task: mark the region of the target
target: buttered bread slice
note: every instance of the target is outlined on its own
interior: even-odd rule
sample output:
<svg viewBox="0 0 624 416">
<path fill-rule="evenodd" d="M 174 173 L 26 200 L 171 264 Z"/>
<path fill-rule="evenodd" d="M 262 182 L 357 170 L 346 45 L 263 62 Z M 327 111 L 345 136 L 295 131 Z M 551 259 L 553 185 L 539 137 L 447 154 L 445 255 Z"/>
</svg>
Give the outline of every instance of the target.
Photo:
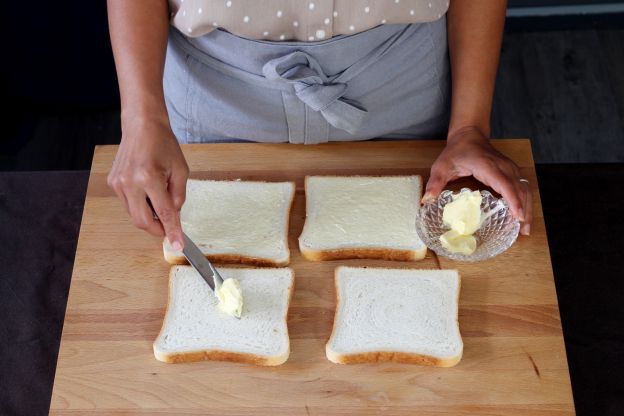
<svg viewBox="0 0 624 416">
<path fill-rule="evenodd" d="M 299 238 L 299 247 L 304 257 L 312 261 L 354 258 L 364 258 L 394 260 L 419 260 L 425 257 L 426 247 L 416 233 L 415 220 L 419 209 L 422 190 L 422 180 L 419 175 L 412 176 L 308 176 L 305 180 L 306 204 L 306 218 L 303 231 Z"/>
<path fill-rule="evenodd" d="M 287 313 L 294 286 L 294 275 L 291 268 L 217 268 L 224 279 L 236 279 L 240 284 L 244 300 L 242 316 L 238 319 L 220 310 L 217 298 L 196 270 L 190 266 L 173 266 L 170 272 L 169 291 L 169 299 L 161 330 L 153 345 L 155 357 L 162 362 L 174 363 L 207 360 L 229 361 L 271 366 L 281 364 L 287 360 L 290 350 L 287 322 Z"/>
<path fill-rule="evenodd" d="M 181 210 L 181 221 L 183 230 L 189 237 L 211 261 L 222 263 L 240 263 L 264 266 L 282 266 L 289 264 L 290 256 L 287 237 L 289 222 L 289 214 L 295 192 L 294 182 L 262 182 L 237 180 L 223 181 L 189 179 L 187 183 L 186 200 Z M 164 257 L 171 264 L 185 264 L 186 260 L 182 253 L 174 250 L 166 238 L 163 243 Z"/>
</svg>

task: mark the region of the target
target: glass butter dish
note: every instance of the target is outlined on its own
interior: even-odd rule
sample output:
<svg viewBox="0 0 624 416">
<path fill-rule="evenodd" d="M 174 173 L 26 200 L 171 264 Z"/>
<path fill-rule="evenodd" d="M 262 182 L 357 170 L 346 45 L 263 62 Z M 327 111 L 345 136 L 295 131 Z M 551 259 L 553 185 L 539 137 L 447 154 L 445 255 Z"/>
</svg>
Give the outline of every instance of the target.
<svg viewBox="0 0 624 416">
<path fill-rule="evenodd" d="M 416 219 L 416 229 L 419 236 L 426 246 L 438 255 L 459 261 L 479 261 L 494 257 L 508 249 L 515 241 L 519 232 L 520 224 L 518 220 L 514 218 L 506 201 L 495 197 L 489 191 L 480 191 L 482 199 L 480 207 L 481 213 L 481 225 L 474 234 L 477 243 L 475 251 L 471 254 L 465 254 L 448 251 L 441 243 L 440 236 L 451 228 L 443 223 L 443 215 L 444 207 L 462 193 L 472 191 L 467 188 L 462 188 L 458 194 L 448 190 L 443 191 L 437 199 L 426 201 L 421 207 Z"/>
</svg>

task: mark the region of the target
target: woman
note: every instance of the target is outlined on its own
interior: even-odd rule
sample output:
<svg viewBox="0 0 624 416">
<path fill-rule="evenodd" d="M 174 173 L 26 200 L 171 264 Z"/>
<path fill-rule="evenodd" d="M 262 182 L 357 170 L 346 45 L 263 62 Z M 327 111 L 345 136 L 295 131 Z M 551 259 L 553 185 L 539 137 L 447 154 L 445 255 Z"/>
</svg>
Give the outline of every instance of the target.
<svg viewBox="0 0 624 416">
<path fill-rule="evenodd" d="M 124 202 L 134 225 L 155 235 L 166 235 L 176 249 L 183 248 L 179 212 L 185 198 L 185 186 L 189 171 L 178 143 L 245 140 L 301 143 L 378 138 L 429 138 L 447 135 L 446 147 L 433 165 L 424 198 L 435 198 L 449 181 L 471 175 L 500 193 L 509 203 L 514 216 L 523 222 L 520 233 L 529 235 L 532 215 L 531 193 L 528 182 L 521 177 L 517 166 L 488 143 L 490 111 L 506 9 L 506 1 L 468 0 L 391 0 L 376 2 L 361 0 L 274 0 L 258 2 L 253 0 L 108 0 L 109 23 L 121 95 L 122 141 L 107 182 Z M 147 199 L 151 201 L 160 221 L 154 221 Z"/>
</svg>

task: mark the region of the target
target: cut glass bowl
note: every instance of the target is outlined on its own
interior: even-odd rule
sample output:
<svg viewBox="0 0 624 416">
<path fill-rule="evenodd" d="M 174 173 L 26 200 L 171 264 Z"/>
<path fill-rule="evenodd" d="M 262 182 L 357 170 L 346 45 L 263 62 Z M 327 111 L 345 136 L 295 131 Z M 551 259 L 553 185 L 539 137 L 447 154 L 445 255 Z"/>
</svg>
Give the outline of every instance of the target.
<svg viewBox="0 0 624 416">
<path fill-rule="evenodd" d="M 437 199 L 425 202 L 420 209 L 416 219 L 416 228 L 419 236 L 426 246 L 438 255 L 459 261 L 479 261 L 494 257 L 508 249 L 514 242 L 518 236 L 520 225 L 518 220 L 514 218 L 505 200 L 496 198 L 489 191 L 480 191 L 482 197 L 481 208 L 482 222 L 481 227 L 474 233 L 477 243 L 476 251 L 469 255 L 450 252 L 442 246 L 439 237 L 450 229 L 442 222 L 444 206 L 453 200 L 454 192 L 447 190 L 442 192 Z M 473 192 L 467 188 L 462 188 L 460 192 Z"/>
</svg>

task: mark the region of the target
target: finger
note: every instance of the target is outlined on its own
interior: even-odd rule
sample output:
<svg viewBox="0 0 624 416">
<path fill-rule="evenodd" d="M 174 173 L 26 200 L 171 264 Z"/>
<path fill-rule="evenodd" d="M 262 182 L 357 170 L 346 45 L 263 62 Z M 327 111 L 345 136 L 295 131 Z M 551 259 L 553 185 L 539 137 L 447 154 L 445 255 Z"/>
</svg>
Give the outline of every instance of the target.
<svg viewBox="0 0 624 416">
<path fill-rule="evenodd" d="M 179 211 L 175 208 L 171 197 L 164 185 L 165 184 L 156 184 L 146 190 L 147 194 L 158 217 L 162 225 L 165 234 L 174 249 L 178 251 L 182 250 L 183 246 L 183 242 L 182 231 L 180 222 Z"/>
<path fill-rule="evenodd" d="M 189 170 L 186 164 L 182 167 L 178 168 L 172 170 L 169 180 L 168 187 L 168 192 L 172 200 L 174 208 L 178 211 L 181 209 L 186 197 L 186 185 L 189 174 Z"/>
<path fill-rule="evenodd" d="M 476 179 L 477 179 L 483 183 L 490 186 L 506 200 L 511 210 L 513 216 L 519 220 L 524 222 L 525 214 L 523 207 L 524 195 L 519 185 L 519 181 L 512 179 L 506 175 L 498 168 L 494 168 L 483 174 L 475 174 Z"/>
<path fill-rule="evenodd" d="M 114 191 L 117 196 L 122 202 L 128 214 L 130 214 L 130 212 L 127 200 L 121 182 L 117 176 L 112 173 L 107 177 L 107 183 L 110 188 Z"/>
<path fill-rule="evenodd" d="M 524 235 L 529 235 L 530 231 L 532 216 L 532 197 L 531 188 L 529 184 L 526 180 L 522 180 L 521 172 L 518 166 L 509 159 L 507 163 L 499 164 L 499 168 L 507 178 L 511 179 L 522 203 L 522 211 L 524 214 L 520 232 Z"/>
<path fill-rule="evenodd" d="M 118 191 L 120 192 L 115 191 L 118 197 L 122 202 L 125 208 L 127 213 L 130 215 L 130 210 L 129 206 L 128 201 L 123 190 Z"/>
<path fill-rule="evenodd" d="M 526 235 L 530 235 L 533 217 L 533 200 L 532 189 L 529 183 L 525 182 L 520 182 L 525 189 L 525 200 L 524 204 L 525 220 L 521 227 L 521 234 Z"/>
<path fill-rule="evenodd" d="M 164 236 L 164 229 L 159 220 L 154 218 L 153 213 L 146 200 L 146 194 L 142 191 L 138 190 L 133 192 L 126 192 L 126 195 L 133 224 L 137 227 L 148 232 L 149 233 L 156 236 Z"/>
<path fill-rule="evenodd" d="M 431 173 L 428 181 L 426 185 L 426 191 L 422 199 L 422 202 L 433 199 L 437 198 L 438 196 L 449 181 L 449 170 L 443 165 L 438 164 L 434 164 L 431 169 Z"/>
</svg>

